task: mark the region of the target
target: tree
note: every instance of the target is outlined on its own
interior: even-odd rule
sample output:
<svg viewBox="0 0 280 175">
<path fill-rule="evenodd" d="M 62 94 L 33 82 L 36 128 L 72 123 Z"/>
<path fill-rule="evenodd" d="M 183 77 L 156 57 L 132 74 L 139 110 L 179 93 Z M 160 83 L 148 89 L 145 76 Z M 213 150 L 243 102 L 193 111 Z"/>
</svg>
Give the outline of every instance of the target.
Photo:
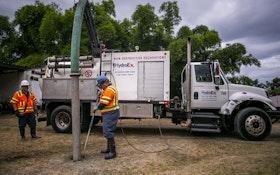
<svg viewBox="0 0 280 175">
<path fill-rule="evenodd" d="M 5 63 L 13 63 L 17 58 L 17 53 L 15 48 L 16 42 L 16 34 L 12 24 L 9 21 L 8 17 L 0 15 L 0 48 L 1 46 L 0 55 L 0 62 Z"/>
<path fill-rule="evenodd" d="M 174 41 L 169 44 L 168 49 L 170 52 L 170 66 L 171 82 L 170 80 L 171 88 L 171 97 L 178 96 L 180 96 L 181 93 L 180 88 L 180 78 L 181 72 L 183 68 L 187 62 L 187 40 L 185 39 L 179 39 Z"/>
<path fill-rule="evenodd" d="M 96 27 L 97 25 L 97 30 L 98 36 L 101 42 L 105 44 L 107 48 L 114 49 L 120 48 L 120 43 L 118 39 L 119 39 L 117 34 L 118 34 L 117 30 L 122 30 L 122 28 L 118 26 L 120 24 L 114 20 L 110 17 L 110 15 L 114 16 L 115 12 L 114 8 L 115 6 L 113 1 L 109 0 L 110 1 L 102 1 L 102 4 L 98 3 L 94 5 L 94 9 L 92 12 L 94 16 L 95 22 Z"/>
<path fill-rule="evenodd" d="M 235 84 L 250 85 L 248 86 L 262 87 L 263 89 L 264 85 L 261 84 L 260 85 L 257 79 L 255 80 L 253 80 L 246 76 L 234 76 L 236 77 L 231 77 L 229 78 L 230 82 L 234 83 Z"/>
<path fill-rule="evenodd" d="M 34 5 L 28 5 L 24 6 L 20 9 L 15 12 L 15 17 L 14 24 L 18 26 L 20 35 L 20 39 L 22 44 L 20 49 L 21 51 L 21 56 L 24 57 L 35 52 L 39 54 L 42 50 L 42 46 L 39 35 L 39 30 L 42 20 L 47 12 L 53 8 L 50 5 L 46 6 L 42 3 L 40 1 L 36 0 Z"/>
<path fill-rule="evenodd" d="M 159 12 L 161 13 L 162 11 L 163 15 L 161 17 L 161 21 L 165 29 L 165 33 L 170 36 L 173 34 L 174 30 L 174 26 L 178 25 L 181 21 L 181 17 L 179 15 L 179 9 L 177 3 L 177 1 L 172 1 L 174 2 L 166 1 L 168 2 L 164 2 L 160 7 Z"/>
<path fill-rule="evenodd" d="M 214 30 L 209 30 L 207 26 L 203 25 L 199 25 L 201 26 L 197 26 L 193 29 L 192 30 L 193 35 L 190 36 L 192 40 L 191 42 L 192 44 L 192 61 L 201 61 L 212 60 L 212 55 L 215 49 L 219 48 L 220 46 L 221 40 L 218 34 L 219 33 Z"/>
<path fill-rule="evenodd" d="M 114 2 L 112 1 L 114 0 L 110 0 L 106 1 L 102 0 L 102 5 L 103 3 L 104 8 L 108 15 L 113 15 L 111 16 L 116 17 L 115 6 Z"/>
<path fill-rule="evenodd" d="M 55 53 L 57 54 L 66 55 L 70 55 L 71 49 L 72 30 L 73 26 L 74 12 L 75 12 L 73 8 L 67 10 L 65 10 L 64 15 L 60 16 L 60 25 L 58 29 L 59 35 L 59 39 L 57 43 L 57 48 L 58 46 L 59 53 Z"/>
<path fill-rule="evenodd" d="M 187 47 L 187 38 L 191 37 L 191 56 L 193 61 L 219 60 L 225 73 L 233 75 L 240 72 L 241 65 L 250 66 L 255 65 L 260 67 L 260 63 L 252 54 L 247 54 L 245 46 L 239 43 L 230 44 L 223 48 L 220 47 L 221 40 L 217 31 L 211 30 L 205 25 L 199 25 L 192 29 L 186 26 L 180 28 L 175 38 L 172 34 L 175 26 L 180 23 L 179 9 L 176 1 L 171 2 L 167 1 L 162 4 L 159 9 L 160 18 L 154 12 L 154 7 L 149 4 L 143 5 L 138 5 L 130 20 L 126 19 L 119 21 L 115 20 L 115 6 L 113 0 L 104 0 L 100 3 L 92 4 L 92 12 L 97 30 L 99 40 L 103 42 L 107 48 L 124 51 L 133 51 L 136 45 L 140 46 L 140 50 L 144 51 L 165 49 L 170 50 L 171 56 L 171 80 L 172 94 L 178 94 L 179 87 L 176 88 L 172 87 L 180 85 L 180 77 L 181 71 L 186 63 Z M 54 3 L 49 5 L 45 5 L 38 0 L 36 0 L 34 5 L 30 5 L 24 6 L 16 11 L 15 15 L 15 19 L 11 25 L 6 17 L 0 17 L 0 43 L 1 47 L 0 56 L 0 61 L 11 62 L 18 60 L 18 65 L 27 66 L 40 66 L 46 56 L 55 55 L 69 55 L 71 48 L 71 37 L 75 8 L 67 9 L 63 15 L 58 6 Z M 80 53 L 83 55 L 90 54 L 89 38 L 87 34 L 85 23 L 83 22 L 81 38 L 81 48 Z M 245 84 L 258 84 L 257 80 L 251 80 L 247 77 L 242 76 L 231 80 Z"/>
<path fill-rule="evenodd" d="M 19 56 L 20 58 L 16 64 L 18 65 L 30 67 L 35 67 L 42 66 L 46 56 L 52 53 L 46 53 L 50 50 L 45 50 L 51 46 L 50 43 L 53 32 L 47 32 L 44 34 L 45 31 L 40 34 L 40 28 L 43 20 L 46 14 L 50 14 L 50 16 L 46 16 L 49 18 L 59 11 L 58 6 L 54 3 L 49 5 L 45 5 L 38 0 L 36 0 L 34 5 L 27 5 L 23 7 L 16 11 L 15 16 L 14 24 L 19 27 L 19 35 L 18 42 L 19 44 L 17 48 L 19 51 Z M 42 41 L 40 36 L 46 36 Z M 51 38 L 50 40 L 46 40 L 47 36 Z M 50 27 L 54 26 L 52 24 Z"/>
<path fill-rule="evenodd" d="M 224 73 L 226 74 L 228 73 L 233 75 L 240 72 L 240 68 L 242 65 L 246 66 L 250 65 L 250 66 L 254 65 L 258 67 L 260 67 L 260 63 L 257 58 L 254 57 L 250 54 L 247 55 L 245 46 L 239 43 L 236 43 L 232 44 L 228 44 L 225 48 L 216 50 L 213 54 L 213 59 L 215 59 L 219 60 L 220 63 L 223 68 Z"/>
<path fill-rule="evenodd" d="M 182 26 L 179 30 L 176 37 L 178 39 L 183 39 L 188 37 L 192 35 L 193 35 L 193 33 L 191 29 L 187 26 Z"/>
<path fill-rule="evenodd" d="M 274 96 L 278 94 L 279 96 L 280 94 L 280 79 L 279 77 L 275 77 L 272 81 L 272 82 L 267 81 L 266 83 L 267 89 L 268 87 L 268 92 L 270 96 Z"/>
<path fill-rule="evenodd" d="M 192 30 L 194 35 L 201 35 L 202 36 L 206 34 L 209 30 L 207 26 L 203 25 L 198 25 L 200 26 L 197 26 Z"/>
<path fill-rule="evenodd" d="M 123 40 L 125 41 L 123 42 L 122 43 L 122 49 L 125 51 L 134 51 L 135 48 L 133 44 L 131 43 L 134 43 L 133 36 L 133 26 L 132 28 L 133 24 L 130 20 L 126 18 L 120 23 L 120 27 L 121 25 L 124 31 L 124 35 L 122 39 Z"/>
<path fill-rule="evenodd" d="M 61 40 L 61 35 L 60 28 L 62 24 L 61 19 L 61 15 L 56 13 L 54 12 L 56 11 L 48 11 L 43 18 L 40 26 L 39 31 L 42 47 L 43 54 L 44 53 L 48 53 L 53 55 L 58 54 L 59 54 L 59 50 L 58 45 Z"/>
<path fill-rule="evenodd" d="M 154 36 L 156 27 L 158 24 L 159 20 L 157 16 L 155 15 L 154 11 L 154 7 L 152 6 L 149 3 L 145 5 L 138 5 L 135 12 L 133 13 L 132 18 L 133 23 L 135 30 L 133 31 L 134 33 L 134 43 L 132 43 L 136 46 L 137 44 L 140 48 L 140 50 L 158 50 L 158 48 L 153 48 L 152 45 L 152 36 Z"/>
<path fill-rule="evenodd" d="M 183 67 L 187 61 L 187 36 L 191 37 L 191 55 L 192 61 L 206 61 L 207 59 L 212 60 L 219 60 L 225 74 L 229 73 L 233 75 L 240 72 L 240 66 L 244 65 L 249 66 L 253 65 L 260 66 L 259 61 L 250 54 L 247 54 L 244 45 L 238 43 L 229 45 L 225 48 L 221 48 L 220 45 L 221 40 L 217 32 L 213 30 L 209 30 L 207 26 L 202 25 L 196 27 L 190 32 L 188 27 L 184 26 L 179 30 L 180 34 L 179 36 L 184 39 L 178 39 L 174 41 L 169 44 L 168 50 L 170 50 L 171 59 L 170 63 L 171 71 L 171 87 L 178 87 L 175 89 L 179 89 L 180 81 L 180 75 Z M 258 80 L 251 80 L 246 77 L 239 77 L 241 78 L 231 79 L 238 83 L 242 83 L 250 85 L 258 85 Z M 176 95 L 181 92 L 172 91 L 172 96 Z M 181 31 L 187 31 L 184 33 Z"/>
</svg>

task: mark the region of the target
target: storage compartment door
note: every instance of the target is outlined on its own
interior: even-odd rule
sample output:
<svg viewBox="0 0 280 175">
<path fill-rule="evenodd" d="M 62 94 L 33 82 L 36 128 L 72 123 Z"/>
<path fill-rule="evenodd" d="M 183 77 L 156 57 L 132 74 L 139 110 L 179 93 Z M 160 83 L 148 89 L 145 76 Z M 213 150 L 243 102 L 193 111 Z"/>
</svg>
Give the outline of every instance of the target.
<svg viewBox="0 0 280 175">
<path fill-rule="evenodd" d="M 151 100 L 155 101 L 164 100 L 164 62 L 158 61 L 160 62 L 138 62 L 138 90 L 137 88 L 138 96 L 138 100 Z"/>
</svg>

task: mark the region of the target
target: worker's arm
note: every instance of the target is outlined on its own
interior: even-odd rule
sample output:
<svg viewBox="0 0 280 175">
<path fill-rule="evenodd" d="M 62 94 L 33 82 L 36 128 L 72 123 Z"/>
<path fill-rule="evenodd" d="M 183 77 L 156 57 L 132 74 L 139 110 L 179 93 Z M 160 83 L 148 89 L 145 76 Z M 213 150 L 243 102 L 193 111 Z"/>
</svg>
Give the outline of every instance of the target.
<svg viewBox="0 0 280 175">
<path fill-rule="evenodd" d="M 97 110 L 99 110 L 103 109 L 106 105 L 101 103 L 98 103 L 97 106 L 94 106 L 93 110 L 94 114 Z"/>
<path fill-rule="evenodd" d="M 97 107 L 100 111 L 102 109 L 107 105 L 100 103 L 99 103 Z"/>
<path fill-rule="evenodd" d="M 14 104 L 13 102 L 12 106 L 14 110 L 15 115 L 18 117 L 22 117 L 22 114 L 20 114 L 17 108 L 17 104 Z"/>
<path fill-rule="evenodd" d="M 16 110 L 17 112 L 17 105 L 16 104 L 12 104 L 12 106 L 15 112 Z"/>
</svg>

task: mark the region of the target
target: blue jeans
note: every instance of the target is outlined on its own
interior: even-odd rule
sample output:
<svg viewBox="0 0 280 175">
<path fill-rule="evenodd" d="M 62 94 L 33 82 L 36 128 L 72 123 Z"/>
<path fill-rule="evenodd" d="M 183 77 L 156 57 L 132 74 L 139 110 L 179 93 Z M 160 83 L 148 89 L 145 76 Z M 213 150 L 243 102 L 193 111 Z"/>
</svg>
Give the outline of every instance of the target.
<svg viewBox="0 0 280 175">
<path fill-rule="evenodd" d="M 104 113 L 103 115 L 102 113 L 103 127 L 103 134 L 105 138 L 109 139 L 114 137 L 114 132 L 116 128 L 117 123 L 120 115 L 119 109 L 112 111 Z"/>
</svg>

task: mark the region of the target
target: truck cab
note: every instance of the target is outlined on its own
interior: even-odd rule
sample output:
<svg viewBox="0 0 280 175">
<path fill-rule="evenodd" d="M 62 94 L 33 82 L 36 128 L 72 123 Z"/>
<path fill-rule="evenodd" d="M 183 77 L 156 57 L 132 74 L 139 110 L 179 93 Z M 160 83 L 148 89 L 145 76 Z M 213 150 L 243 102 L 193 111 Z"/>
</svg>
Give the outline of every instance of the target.
<svg viewBox="0 0 280 175">
<path fill-rule="evenodd" d="M 223 105 L 228 101 L 230 97 L 234 96 L 241 92 L 246 94 L 251 93 L 252 97 L 256 99 L 257 97 L 264 101 L 268 106 L 272 102 L 267 96 L 266 90 L 261 88 L 249 86 L 234 84 L 229 81 L 224 74 L 220 67 L 218 62 L 207 62 L 203 63 L 199 62 L 195 62 L 191 64 L 191 74 L 195 76 L 191 76 L 191 87 L 192 91 L 191 98 L 192 109 L 218 109 L 220 110 Z M 186 66 L 182 72 L 181 76 L 182 88 L 182 98 L 184 104 L 187 100 L 186 98 L 188 85 L 186 79 L 187 75 Z"/>
<path fill-rule="evenodd" d="M 185 114 L 190 113 L 189 117 L 190 123 L 188 127 L 191 132 L 221 132 L 225 130 L 230 131 L 235 131 L 243 138 L 247 140 L 262 140 L 270 134 L 272 126 L 271 119 L 279 119 L 279 112 L 268 97 L 265 89 L 249 86 L 233 84 L 227 79 L 220 67 L 219 62 L 215 61 L 211 62 L 193 62 L 185 66 L 181 74 L 181 84 L 182 100 L 181 104 Z M 178 121 L 174 120 L 173 121 L 178 123 Z M 190 106 L 187 105 L 189 102 Z"/>
</svg>

